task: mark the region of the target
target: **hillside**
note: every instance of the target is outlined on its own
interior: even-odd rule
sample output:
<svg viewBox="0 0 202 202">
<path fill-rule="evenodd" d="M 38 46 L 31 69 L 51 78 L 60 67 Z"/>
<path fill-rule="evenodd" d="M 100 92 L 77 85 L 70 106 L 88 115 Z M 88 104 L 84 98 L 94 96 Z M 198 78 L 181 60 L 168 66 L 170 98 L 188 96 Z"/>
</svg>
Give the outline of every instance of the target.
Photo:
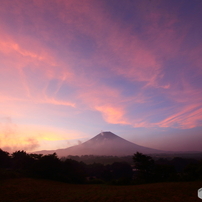
<svg viewBox="0 0 202 202">
<path fill-rule="evenodd" d="M 97 135 L 91 139 L 79 145 L 73 146 L 68 148 L 55 150 L 45 151 L 39 151 L 35 153 L 40 153 L 47 154 L 55 152 L 58 156 L 79 155 L 110 155 L 119 156 L 132 155 L 138 151 L 139 152 L 147 154 L 162 153 L 166 151 L 164 151 L 158 150 L 138 145 L 134 143 L 128 141 L 116 135 L 111 132 L 101 132 L 101 133 Z"/>
</svg>

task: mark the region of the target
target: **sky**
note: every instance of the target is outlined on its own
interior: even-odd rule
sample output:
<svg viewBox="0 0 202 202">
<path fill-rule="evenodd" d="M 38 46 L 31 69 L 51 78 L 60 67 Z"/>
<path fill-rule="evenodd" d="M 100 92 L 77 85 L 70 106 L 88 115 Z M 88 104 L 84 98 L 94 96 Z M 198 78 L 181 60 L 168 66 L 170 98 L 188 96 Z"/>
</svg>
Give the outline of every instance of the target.
<svg viewBox="0 0 202 202">
<path fill-rule="evenodd" d="M 196 0 L 101 0 L 11 0 L 1 0 L 0 13 L 0 148 L 9 152 L 24 150 L 30 152 L 44 149 L 49 150 L 69 147 L 86 141 L 103 131 L 110 131 L 134 143 L 144 146 L 167 151 L 202 151 L 202 22 L 202 0 Z"/>
</svg>

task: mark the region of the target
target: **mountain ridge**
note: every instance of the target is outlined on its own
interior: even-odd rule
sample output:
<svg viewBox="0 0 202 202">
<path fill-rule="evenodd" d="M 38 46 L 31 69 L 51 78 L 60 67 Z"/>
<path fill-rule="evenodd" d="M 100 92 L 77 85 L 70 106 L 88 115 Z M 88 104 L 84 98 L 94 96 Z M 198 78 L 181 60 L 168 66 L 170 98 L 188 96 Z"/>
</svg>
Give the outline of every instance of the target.
<svg viewBox="0 0 202 202">
<path fill-rule="evenodd" d="M 72 146 L 67 148 L 54 150 L 44 150 L 35 152 L 35 153 L 50 154 L 55 152 L 58 156 L 79 155 L 77 156 L 86 155 L 105 155 L 110 156 L 108 155 L 117 156 L 121 156 L 132 155 L 138 151 L 139 152 L 147 154 L 162 153 L 167 152 L 165 151 L 159 150 L 147 147 L 141 146 L 124 139 L 124 138 L 120 137 L 109 131 L 105 131 L 107 132 L 102 132 L 95 136 L 89 140 L 79 145 Z"/>
</svg>

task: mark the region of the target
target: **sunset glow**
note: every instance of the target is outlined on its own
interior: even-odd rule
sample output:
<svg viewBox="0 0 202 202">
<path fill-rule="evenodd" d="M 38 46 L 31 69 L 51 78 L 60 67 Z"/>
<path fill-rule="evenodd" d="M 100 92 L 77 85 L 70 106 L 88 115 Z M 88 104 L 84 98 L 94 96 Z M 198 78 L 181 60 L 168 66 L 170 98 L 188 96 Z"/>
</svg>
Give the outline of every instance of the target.
<svg viewBox="0 0 202 202">
<path fill-rule="evenodd" d="M 21 149 L 28 151 L 63 148 L 79 144 L 89 139 L 102 131 L 110 131 L 130 141 L 143 146 L 164 150 L 183 151 L 202 151 L 202 11 L 202 1 L 196 0 L 174 1 L 142 0 L 144 1 L 98 0 L 30 0 L 26 1 L 16 0 L 9 1 L 1 0 L 0 13 L 0 148 L 10 152 Z"/>
</svg>

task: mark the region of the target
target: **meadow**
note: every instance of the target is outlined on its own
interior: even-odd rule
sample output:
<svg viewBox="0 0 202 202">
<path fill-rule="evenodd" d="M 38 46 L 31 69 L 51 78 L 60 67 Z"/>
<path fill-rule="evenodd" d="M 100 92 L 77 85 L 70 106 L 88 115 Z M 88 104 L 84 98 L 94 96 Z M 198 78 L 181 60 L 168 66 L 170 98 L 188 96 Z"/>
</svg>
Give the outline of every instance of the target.
<svg viewBox="0 0 202 202">
<path fill-rule="evenodd" d="M 52 202 L 61 202 L 65 201 L 69 202 L 73 201 L 77 202 L 94 202 L 92 201 L 101 202 L 127 202 L 131 201 L 144 202 L 188 202 L 193 202 L 202 201 L 197 196 L 197 190 L 202 187 L 202 182 L 197 181 L 193 182 L 169 182 L 148 184 L 140 185 L 118 186 L 109 185 L 103 184 L 98 185 L 86 184 L 70 184 L 48 180 L 25 178 L 19 178 L 17 179 L 8 179 L 0 181 L 0 201 L 3 202 L 41 202 L 45 201 Z"/>
</svg>

